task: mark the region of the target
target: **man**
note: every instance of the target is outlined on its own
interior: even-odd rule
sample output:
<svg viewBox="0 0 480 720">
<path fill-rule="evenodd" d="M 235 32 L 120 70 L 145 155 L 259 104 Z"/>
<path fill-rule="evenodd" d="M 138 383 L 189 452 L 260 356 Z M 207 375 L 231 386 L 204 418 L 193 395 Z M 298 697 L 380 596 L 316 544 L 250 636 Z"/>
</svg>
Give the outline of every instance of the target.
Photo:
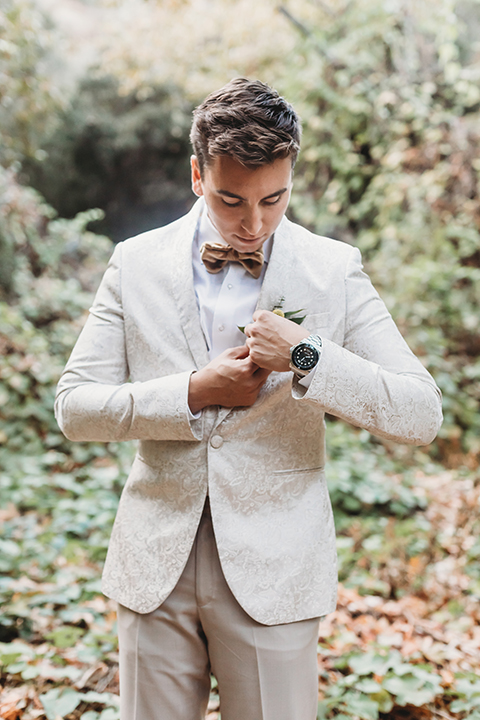
<svg viewBox="0 0 480 720">
<path fill-rule="evenodd" d="M 441 396 L 431 377 L 408 348 L 362 268 L 357 248 L 312 234 L 284 218 L 291 191 L 293 167 L 299 147 L 300 124 L 292 107 L 261 82 L 237 79 L 209 97 L 195 112 L 192 130 L 192 188 L 200 198 L 189 214 L 170 225 L 117 245 L 83 331 L 58 386 L 56 409 L 59 425 L 71 440 L 139 440 L 138 451 L 121 499 L 104 572 L 104 592 L 119 602 L 121 720 L 199 720 L 205 715 L 211 668 L 219 683 L 222 720 L 315 720 L 317 693 L 316 647 L 319 617 L 335 609 L 337 575 L 333 519 L 324 474 L 324 415 L 325 411 L 387 439 L 416 444 L 431 443 L 441 422 Z M 303 321 L 300 325 L 272 311 L 279 307 Z"/>
</svg>

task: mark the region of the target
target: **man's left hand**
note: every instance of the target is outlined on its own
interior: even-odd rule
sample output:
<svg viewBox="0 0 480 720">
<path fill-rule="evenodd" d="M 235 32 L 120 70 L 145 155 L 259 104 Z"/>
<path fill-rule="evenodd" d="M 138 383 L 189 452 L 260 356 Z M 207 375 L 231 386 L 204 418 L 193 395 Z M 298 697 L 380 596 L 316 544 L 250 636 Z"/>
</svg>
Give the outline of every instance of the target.
<svg viewBox="0 0 480 720">
<path fill-rule="evenodd" d="M 282 372 L 289 371 L 290 348 L 306 338 L 310 334 L 293 322 L 272 312 L 265 310 L 259 310 L 254 313 L 252 322 L 245 327 L 245 333 L 247 337 L 246 344 L 249 350 L 249 355 L 252 361 L 260 367 L 273 371 Z"/>
</svg>

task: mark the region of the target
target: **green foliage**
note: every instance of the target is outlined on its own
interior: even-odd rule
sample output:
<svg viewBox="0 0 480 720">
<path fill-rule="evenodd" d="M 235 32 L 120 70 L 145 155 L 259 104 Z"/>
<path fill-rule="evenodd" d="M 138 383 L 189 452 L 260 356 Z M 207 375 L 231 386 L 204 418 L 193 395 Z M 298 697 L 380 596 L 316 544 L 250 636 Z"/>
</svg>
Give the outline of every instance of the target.
<svg viewBox="0 0 480 720">
<path fill-rule="evenodd" d="M 410 515 L 414 510 L 425 507 L 425 499 L 416 489 L 413 471 L 406 470 L 404 458 L 389 454 L 384 444 L 374 440 L 367 431 L 354 429 L 338 422 L 330 422 L 327 427 L 327 451 L 328 455 L 327 470 L 330 496 L 334 507 L 338 512 L 350 515 L 359 513 L 370 514 L 374 511 L 396 515 L 400 517 Z M 432 471 L 433 465 L 425 462 L 426 458 L 419 453 L 415 457 L 415 465 Z"/>
<path fill-rule="evenodd" d="M 358 244 L 364 255 L 368 271 L 409 342 L 435 376 L 445 396 L 445 420 L 438 448 L 446 454 L 469 452 L 473 456 L 479 453 L 480 419 L 480 383 L 478 306 L 480 301 L 480 219 L 478 118 L 480 69 L 477 65 L 461 66 L 461 24 L 450 0 L 441 0 L 433 14 L 426 0 L 407 6 L 399 1 L 380 4 L 374 0 L 360 0 L 329 11 L 326 4 L 319 4 L 306 19 L 310 35 L 301 41 L 284 90 L 298 109 L 304 124 L 303 149 L 296 174 L 296 193 L 292 205 L 297 218 L 319 232 Z"/>
<path fill-rule="evenodd" d="M 454 693 L 458 698 L 452 702 L 450 708 L 452 712 L 459 713 L 467 713 L 464 717 L 468 720 L 480 720 L 480 679 L 476 677 L 459 677 L 457 680 Z"/>
<path fill-rule="evenodd" d="M 294 38 L 284 17 L 279 13 L 277 0 L 264 0 L 260 3 L 253 0 L 210 0 L 206 13 L 204 0 L 176 0 L 148 2 L 141 0 L 110 0 L 103 5 L 108 7 L 108 31 L 101 36 L 101 66 L 120 79 L 123 91 L 127 93 L 140 87 L 155 87 L 171 81 L 184 90 L 187 96 L 196 104 L 213 90 L 220 87 L 233 77 L 238 76 L 262 78 L 269 83 L 275 76 L 275 68 L 284 63 L 294 43 Z M 166 29 L 162 34 L 159 42 L 159 29 Z"/>
<path fill-rule="evenodd" d="M 28 157 L 42 159 L 41 141 L 55 127 L 56 113 L 62 106 L 63 89 L 52 79 L 51 65 L 55 44 L 58 40 L 51 25 L 33 0 L 3 0 L 0 16 L 0 163 L 6 167 L 14 162 Z"/>
<path fill-rule="evenodd" d="M 129 444 L 68 443 L 52 417 L 55 385 L 83 322 L 111 246 L 108 240 L 86 231 L 87 224 L 101 221 L 99 211 L 85 211 L 71 220 L 61 219 L 37 192 L 18 184 L 12 161 L 20 161 L 64 213 L 100 204 L 118 209 L 117 236 L 129 233 L 110 187 L 133 193 L 141 185 L 142 204 L 185 202 L 180 188 L 187 175 L 189 92 L 147 78 L 139 90 L 134 71 L 128 75 L 125 93 L 107 74 L 89 74 L 56 125 L 59 94 L 48 67 L 52 31 L 30 0 L 9 0 L 0 14 L 0 161 L 9 169 L 0 169 L 0 516 L 0 668 L 2 685 L 36 688 L 48 720 L 68 715 L 85 720 L 118 720 L 118 698 L 81 680 L 93 667 L 116 673 L 117 643 L 112 608 L 101 596 L 99 577 L 120 492 L 133 456 Z M 303 115 L 305 132 L 293 206 L 296 217 L 319 232 L 359 243 L 371 274 L 410 343 L 432 371 L 444 392 L 446 422 L 438 448 L 450 462 L 478 453 L 480 381 L 478 333 L 479 272 L 478 129 L 478 75 L 462 45 L 459 24 L 447 0 L 441 0 L 434 15 L 424 0 L 410 4 L 361 0 L 341 5 L 327 2 L 297 4 L 301 22 L 311 33 L 288 59 L 292 82 L 284 91 Z M 373 640 L 360 631 L 344 653 L 335 644 L 344 624 L 351 637 L 354 609 L 322 650 L 334 662 L 317 717 L 373 720 L 407 705 L 418 706 L 451 697 L 450 710 L 480 720 L 479 678 L 459 676 L 447 691 L 440 686 L 439 664 L 451 658 L 450 638 L 467 607 L 479 595 L 477 494 L 474 486 L 449 504 L 459 512 L 453 520 L 448 503 L 431 513 L 419 475 L 437 470 L 421 451 L 402 452 L 335 421 L 328 429 L 328 476 L 338 532 L 339 573 L 345 589 L 365 603 L 365 624 L 379 622 Z M 382 634 L 388 613 L 374 615 L 379 603 L 400 603 L 410 592 L 419 603 L 436 594 L 425 614 L 437 610 L 445 620 L 445 642 L 430 655 L 420 640 L 411 655 L 390 650 L 392 636 Z M 437 570 L 455 558 L 463 574 L 442 586 Z"/>
<path fill-rule="evenodd" d="M 0 615 L 0 636 L 28 635 L 32 632 L 31 607 L 47 603 L 69 604 L 74 600 L 57 564 L 59 557 L 67 557 L 73 568 L 84 559 L 95 562 L 103 558 L 125 471 L 122 465 L 122 457 L 130 456 L 130 449 L 98 444 L 69 444 L 56 424 L 53 414 L 55 386 L 81 326 L 110 247 L 108 240 L 85 231 L 85 225 L 99 214 L 93 210 L 71 220 L 53 219 L 54 211 L 32 190 L 18 185 L 12 172 L 0 169 L 0 237 L 2 241 L 0 260 L 10 258 L 8 281 L 3 283 L 3 298 L 0 302 L 0 480 L 3 517 L 0 556 L 2 611 Z M 28 602 L 11 603 L 16 581 L 25 575 L 40 582 L 55 580 L 57 597 L 31 592 Z M 74 594 L 81 586 L 80 577 L 88 584 L 93 577 L 86 568 L 75 576 Z M 65 629 L 61 635 L 52 635 L 53 643 L 68 643 Z"/>
<path fill-rule="evenodd" d="M 171 85 L 138 88 L 129 94 L 122 93 L 117 79 L 98 70 L 89 72 L 79 83 L 69 103 L 59 115 L 56 130 L 43 144 L 44 157 L 40 161 L 31 159 L 23 163 L 23 177 L 40 191 L 62 216 L 70 217 L 87 208 L 100 207 L 106 211 L 106 220 L 95 224 L 97 230 L 105 231 L 115 240 L 122 240 L 131 235 L 175 219 L 185 211 L 191 202 L 189 174 L 189 158 L 191 151 L 189 140 L 192 107 L 180 89 Z"/>
<path fill-rule="evenodd" d="M 81 715 L 82 720 L 119 720 L 120 716 L 119 711 L 119 701 L 117 696 L 106 693 L 97 693 L 92 691 L 85 693 L 81 693 L 71 688 L 67 687 L 65 688 L 54 688 L 39 697 L 45 711 L 47 720 L 55 720 L 70 714 L 78 707 L 80 703 L 97 703 L 106 704 L 112 706 L 100 713 L 90 711 Z"/>
<path fill-rule="evenodd" d="M 329 686 L 324 699 L 319 703 L 317 720 L 327 720 L 331 718 L 359 718 L 363 720 L 378 720 L 380 713 L 389 713 L 395 705 L 400 706 L 411 705 L 419 707 L 433 701 L 438 696 L 442 694 L 441 677 L 428 667 L 404 661 L 398 650 L 387 653 L 373 650 L 362 654 L 354 653 L 343 658 L 337 664 L 346 674 Z"/>
<path fill-rule="evenodd" d="M 70 221 L 53 218 L 53 210 L 32 190 L 18 185 L 12 172 L 0 169 L 0 266 L 9 269 L 1 278 L 4 299 L 0 301 L 0 344 L 2 351 L 0 358 L 0 442 L 5 448 L 0 453 L 20 452 L 24 455 L 42 455 L 45 448 L 65 448 L 65 441 L 54 420 L 52 411 L 55 385 L 83 321 L 84 314 L 92 299 L 92 285 L 99 281 L 99 259 L 106 260 L 110 245 L 106 239 L 85 231 L 85 224 L 98 217 L 97 211 L 86 212 Z"/>
</svg>

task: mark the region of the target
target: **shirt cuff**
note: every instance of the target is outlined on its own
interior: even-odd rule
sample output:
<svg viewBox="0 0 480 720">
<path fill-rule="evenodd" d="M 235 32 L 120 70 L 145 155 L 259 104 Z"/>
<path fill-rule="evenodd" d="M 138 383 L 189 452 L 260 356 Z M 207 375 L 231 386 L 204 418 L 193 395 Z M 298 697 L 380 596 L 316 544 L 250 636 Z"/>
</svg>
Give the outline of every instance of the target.
<svg viewBox="0 0 480 720">
<path fill-rule="evenodd" d="M 202 412 L 201 410 L 199 411 L 195 414 L 192 413 L 188 404 L 187 402 L 187 408 L 188 418 L 190 422 L 194 420 L 196 420 L 200 418 L 202 414 Z"/>
<path fill-rule="evenodd" d="M 298 379 L 299 384 L 308 389 L 314 377 L 316 371 L 318 367 L 320 360 L 315 367 L 309 372 L 309 374 L 302 378 Z"/>
</svg>

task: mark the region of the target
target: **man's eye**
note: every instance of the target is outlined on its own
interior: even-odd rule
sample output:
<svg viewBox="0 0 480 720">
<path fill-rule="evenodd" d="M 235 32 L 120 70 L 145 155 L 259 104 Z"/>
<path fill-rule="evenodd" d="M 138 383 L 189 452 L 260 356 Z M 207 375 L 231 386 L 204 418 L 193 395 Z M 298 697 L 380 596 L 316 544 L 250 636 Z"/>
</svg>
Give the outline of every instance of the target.
<svg viewBox="0 0 480 720">
<path fill-rule="evenodd" d="M 281 197 L 280 195 L 274 198 L 270 198 L 266 200 L 264 200 L 264 204 L 267 205 L 274 205 L 278 203 Z"/>
<path fill-rule="evenodd" d="M 230 200 L 222 198 L 221 198 L 223 203 L 228 206 L 231 207 L 236 207 L 240 205 L 242 201 Z"/>
</svg>

